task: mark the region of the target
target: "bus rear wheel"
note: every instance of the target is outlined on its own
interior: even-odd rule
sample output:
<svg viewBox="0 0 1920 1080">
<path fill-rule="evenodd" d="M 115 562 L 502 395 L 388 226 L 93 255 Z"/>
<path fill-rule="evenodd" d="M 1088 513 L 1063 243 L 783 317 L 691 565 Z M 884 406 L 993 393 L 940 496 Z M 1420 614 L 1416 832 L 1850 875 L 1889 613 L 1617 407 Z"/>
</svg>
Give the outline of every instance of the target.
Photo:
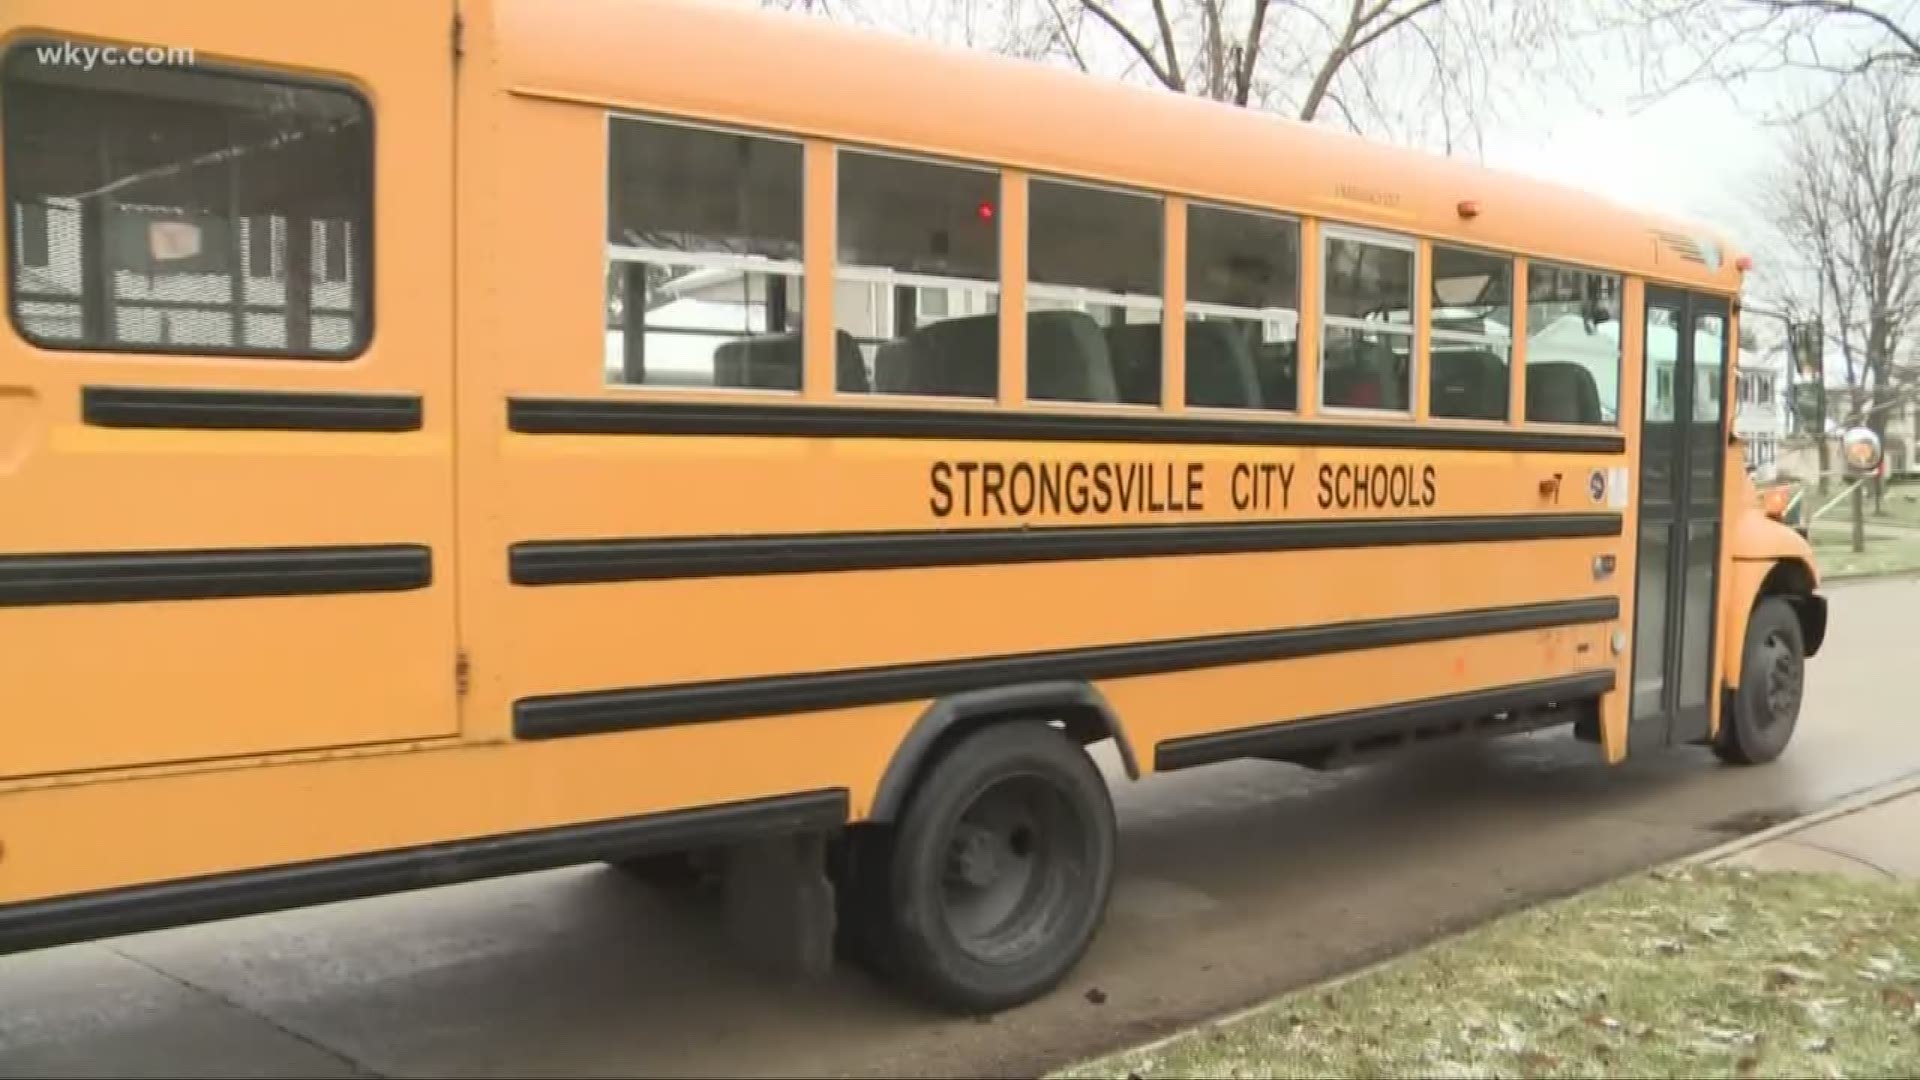
<svg viewBox="0 0 1920 1080">
<path fill-rule="evenodd" d="M 1803 632 L 1797 615 L 1786 599 L 1770 595 L 1759 600 L 1750 617 L 1743 647 L 1741 680 L 1714 741 L 1714 751 L 1725 762 L 1742 765 L 1764 764 L 1777 758 L 1785 749 L 1794 732 L 1804 694 L 1805 650 Z"/>
<path fill-rule="evenodd" d="M 871 965 L 938 1006 L 965 1013 L 992 1012 L 1032 1000 L 1053 989 L 1082 958 L 1104 916 L 1113 873 L 1116 829 L 1107 784 L 1081 747 L 1058 729 L 1033 723 L 1002 723 L 976 731 L 957 742 L 924 777 L 888 838 L 862 917 L 879 923 L 863 936 L 861 950 Z"/>
</svg>

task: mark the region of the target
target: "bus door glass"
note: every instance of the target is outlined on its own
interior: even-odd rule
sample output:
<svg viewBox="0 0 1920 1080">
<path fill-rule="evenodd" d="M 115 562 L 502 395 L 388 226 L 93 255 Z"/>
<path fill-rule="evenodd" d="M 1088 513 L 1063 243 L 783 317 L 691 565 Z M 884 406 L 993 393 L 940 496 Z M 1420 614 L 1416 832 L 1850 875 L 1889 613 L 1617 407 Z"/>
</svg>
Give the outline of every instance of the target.
<svg viewBox="0 0 1920 1080">
<path fill-rule="evenodd" d="M 1706 736 L 1710 724 L 1715 604 L 1722 515 L 1722 452 L 1726 411 L 1721 388 L 1728 342 L 1728 305 L 1723 298 L 1648 287 L 1645 311 L 1637 589 L 1631 713 L 1631 744 L 1651 746 L 1687 743 Z"/>
</svg>

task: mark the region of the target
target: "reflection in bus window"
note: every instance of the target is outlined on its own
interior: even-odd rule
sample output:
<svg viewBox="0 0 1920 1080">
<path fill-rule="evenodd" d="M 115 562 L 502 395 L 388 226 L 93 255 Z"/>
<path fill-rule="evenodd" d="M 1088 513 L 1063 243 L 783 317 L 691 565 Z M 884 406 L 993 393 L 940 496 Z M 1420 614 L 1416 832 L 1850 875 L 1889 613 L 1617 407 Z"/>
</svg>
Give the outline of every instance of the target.
<svg viewBox="0 0 1920 1080">
<path fill-rule="evenodd" d="M 1508 416 L 1513 264 L 1509 258 L 1435 245 L 1433 252 L 1429 371 L 1429 415 L 1440 418 L 1502 420 Z"/>
<path fill-rule="evenodd" d="M 940 164 L 887 155 L 841 150 L 838 165 L 838 240 L 834 290 L 839 391 L 992 398 L 998 394 L 999 342 L 998 174 L 988 170 Z"/>
<path fill-rule="evenodd" d="M 1276 216 L 1191 204 L 1187 210 L 1186 403 L 1192 406 L 1289 410 L 1297 409 L 1297 365 L 1300 228 L 1296 221 Z"/>
<path fill-rule="evenodd" d="M 1528 341 L 1526 357 L 1526 417 L 1527 421 L 1603 425 L 1617 424 L 1621 362 L 1620 317 L 1621 279 L 1617 276 L 1535 262 L 1528 267 Z"/>
<path fill-rule="evenodd" d="M 1722 391 L 1726 345 L 1725 319 L 1717 314 L 1701 314 L 1696 316 L 1694 328 L 1694 365 L 1699 387 L 1694 396 L 1692 415 L 1694 420 L 1717 424 L 1722 416 Z"/>
<path fill-rule="evenodd" d="M 1157 405 L 1161 398 L 1162 326 L 1161 271 L 1162 202 L 1154 197 L 1056 181 L 1035 180 L 1030 183 L 1027 357 L 1027 395 L 1031 400 L 1111 402 Z"/>
<path fill-rule="evenodd" d="M 26 44 L 9 50 L 4 65 L 6 211 L 16 242 L 9 269 L 14 320 L 24 335 L 46 347 L 342 359 L 360 352 L 371 335 L 373 120 L 363 100 L 343 89 L 159 67 L 101 67 L 80 80 Z"/>
<path fill-rule="evenodd" d="M 1410 410 L 1414 340 L 1412 317 L 1415 282 L 1415 252 L 1410 240 L 1353 237 L 1330 229 L 1325 234 L 1323 263 L 1325 307 L 1323 315 L 1321 401 L 1327 407 L 1399 411 Z"/>
<path fill-rule="evenodd" d="M 796 391 L 801 387 L 801 148 L 798 143 L 710 129 L 617 118 L 610 125 L 606 372 L 612 382 L 656 386 L 744 387 Z"/>
</svg>

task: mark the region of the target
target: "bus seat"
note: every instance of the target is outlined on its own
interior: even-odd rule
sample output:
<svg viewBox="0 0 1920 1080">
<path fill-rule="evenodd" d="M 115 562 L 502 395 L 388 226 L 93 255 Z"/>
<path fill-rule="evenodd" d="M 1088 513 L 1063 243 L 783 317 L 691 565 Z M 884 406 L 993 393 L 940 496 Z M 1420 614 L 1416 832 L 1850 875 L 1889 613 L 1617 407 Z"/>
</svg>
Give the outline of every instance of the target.
<svg viewBox="0 0 1920 1080">
<path fill-rule="evenodd" d="M 1263 343 L 1255 351 L 1256 358 L 1255 375 L 1258 382 L 1261 400 L 1265 408 L 1285 410 L 1297 409 L 1297 342 L 1282 342 Z"/>
<path fill-rule="evenodd" d="M 1484 349 L 1449 349 L 1435 350 L 1431 355 L 1432 373 L 1430 412 L 1436 417 L 1499 420 L 1507 417 L 1508 393 L 1506 365 L 1498 356 Z"/>
<path fill-rule="evenodd" d="M 998 395 L 998 315 L 991 313 L 939 321 L 919 328 L 905 338 L 880 346 L 876 361 L 882 392 L 995 399 Z"/>
<path fill-rule="evenodd" d="M 1079 310 L 1041 310 L 1028 314 L 1028 395 L 1032 399 L 1062 401 L 1117 402 L 1121 400 L 1106 339 L 1094 318 Z"/>
<path fill-rule="evenodd" d="M 1230 408 L 1260 408 L 1264 403 L 1250 347 L 1245 336 L 1232 324 L 1221 322 L 1190 322 L 1186 326 L 1186 398 L 1189 405 Z"/>
<path fill-rule="evenodd" d="M 863 356 L 857 342 L 851 334 L 844 330 L 836 330 L 836 389 L 842 392 L 857 393 L 866 393 L 872 390 Z"/>
<path fill-rule="evenodd" d="M 803 367 L 803 338 L 797 331 L 727 341 L 714 350 L 714 386 L 800 390 Z"/>
<path fill-rule="evenodd" d="M 1586 424 L 1604 423 L 1597 386 L 1591 372 L 1578 363 L 1562 361 L 1529 363 L 1526 376 L 1527 419 L 1534 421 Z"/>
<path fill-rule="evenodd" d="M 1388 348 L 1373 342 L 1363 341 L 1334 347 L 1328 359 L 1343 361 L 1334 365 L 1325 380 L 1327 404 L 1340 407 L 1403 411 L 1408 408 L 1408 388 L 1402 373 L 1402 360 Z"/>
<path fill-rule="evenodd" d="M 1163 340 L 1161 324 L 1137 323 L 1107 327 L 1106 336 L 1114 375 L 1120 399 L 1129 402 L 1150 404 L 1159 403 L 1161 396 L 1161 376 L 1163 361 Z"/>
<path fill-rule="evenodd" d="M 800 330 L 727 341 L 714 351 L 714 386 L 798 390 L 801 386 L 804 364 L 804 338 Z M 869 389 L 866 371 L 857 342 L 844 330 L 836 332 L 836 359 L 838 388 L 850 392 L 865 392 Z"/>
</svg>

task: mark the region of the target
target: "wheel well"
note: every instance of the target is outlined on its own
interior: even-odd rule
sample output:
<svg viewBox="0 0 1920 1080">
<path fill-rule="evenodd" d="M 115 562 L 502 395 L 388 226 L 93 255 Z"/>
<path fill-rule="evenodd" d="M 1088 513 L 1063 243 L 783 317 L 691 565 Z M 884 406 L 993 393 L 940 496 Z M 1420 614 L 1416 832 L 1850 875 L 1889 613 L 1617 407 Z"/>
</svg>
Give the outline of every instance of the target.
<svg viewBox="0 0 1920 1080">
<path fill-rule="evenodd" d="M 1757 599 L 1772 596 L 1781 597 L 1789 603 L 1800 625 L 1806 656 L 1813 657 L 1823 644 L 1827 623 L 1827 601 L 1815 593 L 1814 573 L 1806 563 L 1796 559 L 1786 559 L 1776 563 L 1761 583 Z"/>
<path fill-rule="evenodd" d="M 939 699 L 922 715 L 899 745 L 881 778 L 868 819 L 875 822 L 893 821 L 924 774 L 953 744 L 986 726 L 1008 722 L 1037 721 L 1055 725 L 1084 747 L 1112 738 L 1128 778 L 1139 778 L 1137 760 L 1116 715 L 1098 690 L 1083 681 L 1031 684 L 968 692 Z"/>
</svg>

